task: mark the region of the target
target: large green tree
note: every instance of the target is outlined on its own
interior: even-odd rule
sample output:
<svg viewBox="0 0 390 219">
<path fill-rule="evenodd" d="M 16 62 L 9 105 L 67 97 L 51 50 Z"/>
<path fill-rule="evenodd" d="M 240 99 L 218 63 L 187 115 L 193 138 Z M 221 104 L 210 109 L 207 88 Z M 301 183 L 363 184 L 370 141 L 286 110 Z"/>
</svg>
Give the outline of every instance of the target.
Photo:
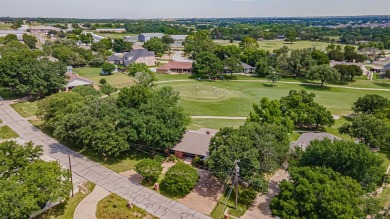
<svg viewBox="0 0 390 219">
<path fill-rule="evenodd" d="M 162 57 L 165 51 L 167 51 L 170 49 L 169 44 L 163 43 L 165 42 L 161 41 L 163 40 L 156 37 L 153 37 L 148 41 L 144 43 L 143 47 L 151 51 L 154 51 L 155 53 L 158 57 Z"/>
<path fill-rule="evenodd" d="M 30 47 L 31 49 L 35 49 L 36 45 L 37 41 L 38 42 L 35 36 L 30 35 L 26 34 L 23 34 L 23 37 L 22 35 L 24 43 Z"/>
<path fill-rule="evenodd" d="M 338 130 L 342 134 L 346 134 L 352 137 L 357 138 L 361 141 L 368 146 L 372 148 L 379 147 L 377 148 L 390 149 L 390 127 L 385 120 L 376 118 L 374 115 L 367 115 L 363 114 L 363 115 L 358 116 L 353 119 L 352 123 L 346 123 Z"/>
<path fill-rule="evenodd" d="M 330 82 L 337 82 L 340 77 L 340 73 L 335 69 L 331 67 L 327 64 L 322 64 L 324 65 L 316 65 L 312 67 L 307 71 L 306 76 L 307 79 L 316 80 L 320 80 L 321 82 L 321 87 L 323 86 L 325 81 Z"/>
<path fill-rule="evenodd" d="M 262 124 L 275 124 L 284 126 L 290 132 L 292 132 L 294 127 L 294 123 L 293 122 L 290 118 L 283 115 L 280 104 L 278 100 L 274 100 L 270 101 L 267 97 L 263 97 L 260 101 L 260 104 L 253 103 L 253 110 L 247 119 L 247 122 L 256 122 Z"/>
<path fill-rule="evenodd" d="M 336 218 L 355 219 L 361 218 L 365 216 L 363 210 L 363 198 L 362 200 L 363 191 L 359 183 L 349 177 L 345 177 L 329 168 L 319 167 L 303 167 L 299 168 L 291 168 L 289 172 L 290 174 L 290 182 L 284 180 L 280 184 L 280 193 L 273 198 L 271 202 L 270 207 L 273 216 L 278 216 L 282 218 L 291 218 L 295 219 L 302 218 L 311 218 L 332 219 Z"/>
<path fill-rule="evenodd" d="M 382 165 L 383 163 L 383 159 L 379 157 L 368 149 L 364 144 L 357 144 L 353 142 L 336 140 L 332 142 L 331 140 L 327 139 L 320 141 L 312 141 L 303 154 L 300 160 L 300 166 L 324 166 L 332 169 L 337 172 L 341 173 L 342 175 L 351 177 L 360 183 L 362 187 L 369 191 L 374 190 L 382 181 L 385 171 Z"/>
<path fill-rule="evenodd" d="M 264 179 L 263 174 L 266 172 L 272 171 L 280 167 L 286 156 L 289 149 L 289 144 L 287 132 L 285 128 L 281 126 L 255 123 L 248 123 L 238 129 L 226 128 L 221 129 L 211 141 L 209 151 L 210 155 L 206 161 L 210 170 L 215 173 L 216 176 L 222 180 L 226 180 L 226 178 L 233 169 L 236 161 L 241 161 L 237 164 L 240 168 L 240 178 L 250 183 L 250 186 L 261 192 L 266 192 L 267 188 L 267 184 Z"/>
<path fill-rule="evenodd" d="M 352 108 L 355 113 L 374 114 L 377 112 L 383 111 L 384 110 L 390 106 L 390 101 L 386 98 L 382 96 L 374 94 L 366 94 L 365 96 L 361 97 L 358 98 L 354 103 Z"/>
<path fill-rule="evenodd" d="M 44 207 L 47 202 L 65 201 L 69 196 L 70 188 L 69 173 L 67 170 L 63 170 L 57 162 L 45 162 L 39 159 L 42 154 L 42 148 L 38 146 L 34 146 L 31 142 L 24 145 L 20 145 L 13 141 L 0 143 L 0 206 L 0 215 L 4 218 L 13 218 L 17 219 L 28 218 L 33 213 Z"/>
<path fill-rule="evenodd" d="M 194 72 L 200 74 L 210 74 L 214 75 L 222 72 L 223 68 L 223 64 L 221 60 L 214 54 L 210 52 L 200 52 L 202 53 L 197 54 L 195 59 L 195 63 L 193 64 Z"/>
<path fill-rule="evenodd" d="M 314 101 L 315 93 L 310 93 L 305 90 L 298 91 L 296 90 L 291 90 L 288 96 L 281 98 L 280 103 L 283 115 L 287 116 L 293 121 L 295 126 L 300 127 L 306 126 L 311 127 L 319 128 L 319 126 L 330 126 L 334 124 L 334 120 L 331 112 L 324 107 L 315 102 Z"/>
<path fill-rule="evenodd" d="M 243 50 L 257 50 L 259 47 L 259 45 L 256 39 L 246 36 L 244 37 L 243 38 L 239 44 L 240 48 Z"/>
<path fill-rule="evenodd" d="M 229 57 L 225 59 L 223 63 L 224 63 L 225 69 L 226 67 L 231 74 L 232 77 L 233 75 L 233 73 L 241 73 L 243 70 L 243 66 L 239 58 L 235 57 Z"/>
<path fill-rule="evenodd" d="M 61 90 L 65 83 L 65 75 L 66 69 L 64 64 L 60 62 L 53 63 L 45 59 L 39 61 L 37 55 L 34 51 L 26 51 L 22 50 L 17 52 L 10 52 L 3 54 L 0 60 L 0 85 L 10 89 L 16 93 L 24 95 L 27 94 L 31 94 L 41 96 L 55 93 Z"/>
<path fill-rule="evenodd" d="M 117 52 L 130 51 L 131 49 L 132 44 L 131 43 L 126 41 L 123 39 L 115 38 L 112 46 L 114 51 Z"/>
</svg>

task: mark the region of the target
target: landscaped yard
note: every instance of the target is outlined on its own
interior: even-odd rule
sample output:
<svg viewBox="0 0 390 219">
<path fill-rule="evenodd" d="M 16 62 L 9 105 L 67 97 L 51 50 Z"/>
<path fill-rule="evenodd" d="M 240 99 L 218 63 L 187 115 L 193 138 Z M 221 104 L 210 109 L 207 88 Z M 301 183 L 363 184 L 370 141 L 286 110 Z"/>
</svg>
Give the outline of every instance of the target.
<svg viewBox="0 0 390 219">
<path fill-rule="evenodd" d="M 238 217 L 242 216 L 246 211 L 248 207 L 244 205 L 239 203 L 237 209 L 235 209 L 235 202 L 234 189 L 233 189 L 230 194 L 230 191 L 232 187 L 230 186 L 220 198 L 218 203 L 214 208 L 210 215 L 212 218 L 217 219 L 222 219 L 225 211 L 228 207 L 229 208 L 228 213 L 233 216 Z"/>
<path fill-rule="evenodd" d="M 77 68 L 73 70 L 81 76 L 88 78 L 93 81 L 97 83 L 103 78 L 105 78 L 109 84 L 110 84 L 118 88 L 121 88 L 133 85 L 134 81 L 127 75 L 123 73 L 119 72 L 115 73 L 111 75 L 100 75 L 101 69 L 101 68 L 84 67 L 82 68 Z"/>
<path fill-rule="evenodd" d="M 331 44 L 331 43 L 315 41 L 303 41 L 305 40 L 300 41 L 296 41 L 292 44 L 288 42 L 286 42 L 282 40 L 265 40 L 263 41 L 258 41 L 260 49 L 264 49 L 272 52 L 274 50 L 279 49 L 284 46 L 286 46 L 290 49 L 298 49 L 311 48 L 315 48 L 319 50 L 325 51 L 327 46 Z M 231 44 L 238 45 L 240 41 L 235 41 L 232 43 L 229 42 L 229 40 L 215 40 L 214 42 L 221 45 L 233 45 Z M 341 46 L 344 47 L 344 45 Z"/>
<path fill-rule="evenodd" d="M 35 116 L 38 109 L 37 101 L 24 101 L 26 102 L 15 103 L 17 104 L 13 104 L 10 106 L 16 110 L 20 115 L 26 118 L 29 117 Z"/>
<path fill-rule="evenodd" d="M 148 219 L 156 219 L 158 218 L 148 213 L 144 210 L 134 205 L 133 205 L 132 209 L 128 208 L 127 205 L 128 201 L 119 196 L 115 194 L 110 194 L 110 195 L 100 201 L 99 201 L 96 212 L 96 217 L 99 219 L 126 219 L 124 218 L 131 219 L 143 218 Z"/>
<path fill-rule="evenodd" d="M 75 210 L 78 205 L 88 194 L 84 194 L 80 192 L 78 192 L 66 202 L 58 205 L 50 209 L 44 213 L 36 217 L 36 219 L 73 219 L 74 214 Z M 95 186 L 95 184 L 89 182 L 86 184 L 86 188 L 91 192 L 92 192 Z"/>
<path fill-rule="evenodd" d="M 7 126 L 3 126 L 1 127 L 0 128 L 0 139 L 11 139 L 19 137 L 19 135 L 12 130 L 12 129 Z"/>
</svg>

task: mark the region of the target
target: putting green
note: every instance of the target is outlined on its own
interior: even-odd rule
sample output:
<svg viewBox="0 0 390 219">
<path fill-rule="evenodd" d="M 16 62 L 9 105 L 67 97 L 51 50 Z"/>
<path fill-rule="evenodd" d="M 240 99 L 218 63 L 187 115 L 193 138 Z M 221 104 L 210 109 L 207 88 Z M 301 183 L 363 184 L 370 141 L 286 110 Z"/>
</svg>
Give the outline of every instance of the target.
<svg viewBox="0 0 390 219">
<path fill-rule="evenodd" d="M 179 85 L 173 86 L 175 90 L 179 91 L 182 98 L 183 99 L 190 101 L 194 101 L 215 102 L 224 101 L 236 96 L 239 96 L 235 94 L 235 93 L 228 89 L 215 86 L 210 86 L 202 84 L 189 84 L 185 85 Z"/>
</svg>

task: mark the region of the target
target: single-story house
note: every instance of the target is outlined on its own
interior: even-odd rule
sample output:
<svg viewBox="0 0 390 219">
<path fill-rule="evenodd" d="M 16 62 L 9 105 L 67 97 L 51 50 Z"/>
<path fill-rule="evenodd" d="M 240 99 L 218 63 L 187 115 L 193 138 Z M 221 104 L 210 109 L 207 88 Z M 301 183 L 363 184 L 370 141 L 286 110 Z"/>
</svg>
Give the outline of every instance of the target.
<svg viewBox="0 0 390 219">
<path fill-rule="evenodd" d="M 154 37 L 161 38 L 165 35 L 161 33 L 142 33 L 138 35 L 138 40 L 142 42 L 146 42 L 150 40 L 150 39 Z"/>
<path fill-rule="evenodd" d="M 156 62 L 155 53 L 147 50 L 148 49 L 137 49 L 123 54 L 123 58 L 117 55 L 113 55 L 107 58 L 107 61 L 114 64 L 119 65 L 123 65 L 127 67 L 130 65 L 128 64 L 137 63 L 143 63 L 147 65 L 148 66 L 152 66 L 156 64 Z"/>
<path fill-rule="evenodd" d="M 178 144 L 174 146 L 171 150 L 175 155 L 177 157 L 182 159 L 186 156 L 194 157 L 197 156 L 203 158 L 208 156 L 209 154 L 209 147 L 211 138 L 219 131 L 210 129 L 203 128 L 196 131 L 194 130 L 189 130 L 184 134 L 182 139 Z"/>
<path fill-rule="evenodd" d="M 160 73 L 173 73 L 171 72 L 178 73 L 192 73 L 192 63 L 190 62 L 177 62 L 173 61 L 163 65 L 157 68 L 157 72 Z"/>
<path fill-rule="evenodd" d="M 232 72 L 235 73 L 246 73 L 244 74 L 252 73 L 254 71 L 255 67 L 249 65 L 243 62 L 241 62 L 242 68 L 242 72 Z M 228 67 L 224 67 L 224 73 L 231 73 L 230 69 Z"/>
<path fill-rule="evenodd" d="M 86 86 L 95 87 L 95 83 L 87 78 L 82 77 L 77 74 L 73 73 L 66 73 L 66 74 L 68 77 L 69 78 L 67 83 L 65 86 L 65 91 L 69 91 L 73 89 L 74 87 L 81 86 Z"/>
<path fill-rule="evenodd" d="M 290 148 L 293 149 L 297 147 L 301 148 L 303 151 L 306 150 L 307 146 L 314 140 L 322 140 L 326 138 L 327 138 L 332 141 L 335 140 L 340 140 L 340 138 L 329 133 L 323 132 L 319 132 L 321 133 L 303 133 L 298 140 L 290 144 Z"/>
</svg>

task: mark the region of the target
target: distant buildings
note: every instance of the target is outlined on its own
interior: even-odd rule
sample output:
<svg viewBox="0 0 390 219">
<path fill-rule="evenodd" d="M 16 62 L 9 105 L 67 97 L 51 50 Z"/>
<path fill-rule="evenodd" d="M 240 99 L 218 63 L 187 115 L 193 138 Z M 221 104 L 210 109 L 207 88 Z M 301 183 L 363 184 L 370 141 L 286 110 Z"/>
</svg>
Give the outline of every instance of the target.
<svg viewBox="0 0 390 219">
<path fill-rule="evenodd" d="M 134 63 L 143 63 L 147 65 L 147 66 L 151 66 L 156 65 L 156 61 L 155 54 L 154 52 L 151 52 L 146 49 L 138 49 L 125 53 L 121 56 L 119 55 L 113 55 L 107 58 L 107 61 L 113 64 L 119 65 L 123 65 L 127 67 L 131 64 Z"/>
<path fill-rule="evenodd" d="M 173 45 L 172 43 L 171 46 L 174 47 L 182 47 L 183 45 L 183 43 L 188 35 L 171 35 L 171 37 L 174 41 Z"/>
<path fill-rule="evenodd" d="M 32 33 L 46 33 L 46 34 L 50 31 L 60 31 L 61 29 L 56 27 L 48 26 L 31 26 L 30 29 Z"/>
<path fill-rule="evenodd" d="M 67 84 L 65 86 L 65 91 L 69 91 L 76 87 L 81 86 L 87 86 L 96 88 L 95 85 L 95 83 L 87 78 L 82 77 L 72 71 L 73 70 L 72 66 L 67 66 L 67 71 L 66 75 L 68 78 Z"/>
<path fill-rule="evenodd" d="M 138 36 L 124 36 L 124 39 L 125 41 L 133 43 L 138 42 Z"/>
<path fill-rule="evenodd" d="M 161 38 L 165 35 L 161 33 L 142 33 L 138 35 L 138 40 L 142 42 L 146 42 L 150 40 L 150 39 L 154 37 Z"/>
<path fill-rule="evenodd" d="M 235 73 L 240 73 L 249 74 L 254 72 L 255 68 L 255 67 L 249 65 L 243 62 L 241 62 L 242 67 L 242 71 L 240 72 L 232 72 Z M 224 67 L 224 73 L 231 73 L 230 69 L 228 67 Z"/>
</svg>

